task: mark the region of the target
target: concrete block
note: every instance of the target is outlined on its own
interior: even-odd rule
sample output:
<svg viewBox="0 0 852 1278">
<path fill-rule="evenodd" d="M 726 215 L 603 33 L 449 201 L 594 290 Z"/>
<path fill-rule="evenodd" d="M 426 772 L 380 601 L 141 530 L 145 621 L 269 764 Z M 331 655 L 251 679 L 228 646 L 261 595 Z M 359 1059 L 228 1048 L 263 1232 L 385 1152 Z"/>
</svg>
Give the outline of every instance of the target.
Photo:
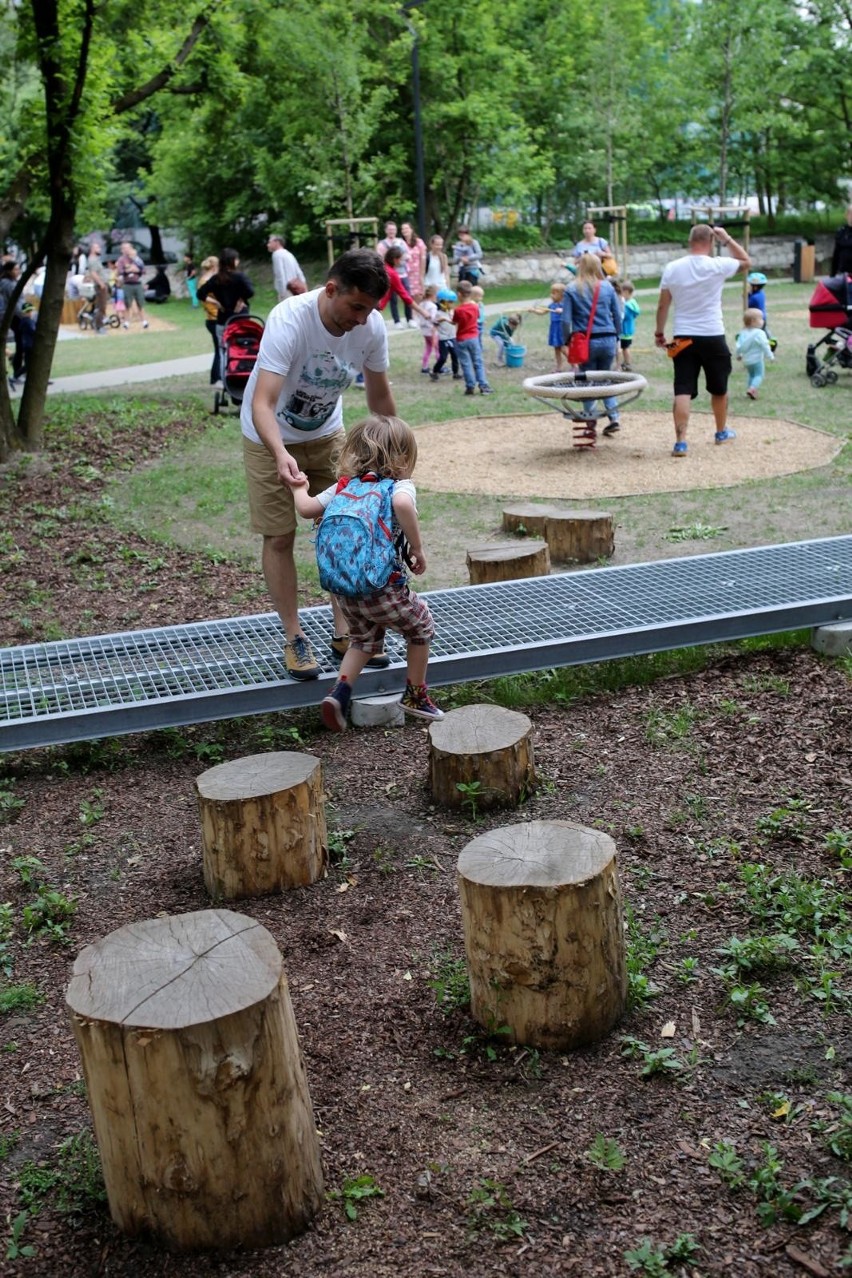
<svg viewBox="0 0 852 1278">
<path fill-rule="evenodd" d="M 399 727 L 404 723 L 404 713 L 401 707 L 399 694 L 357 698 L 352 698 L 350 714 L 353 725 L 361 727 Z"/>
<path fill-rule="evenodd" d="M 852 620 L 814 628 L 811 637 L 811 646 L 815 650 L 829 656 L 840 656 L 852 650 Z"/>
</svg>

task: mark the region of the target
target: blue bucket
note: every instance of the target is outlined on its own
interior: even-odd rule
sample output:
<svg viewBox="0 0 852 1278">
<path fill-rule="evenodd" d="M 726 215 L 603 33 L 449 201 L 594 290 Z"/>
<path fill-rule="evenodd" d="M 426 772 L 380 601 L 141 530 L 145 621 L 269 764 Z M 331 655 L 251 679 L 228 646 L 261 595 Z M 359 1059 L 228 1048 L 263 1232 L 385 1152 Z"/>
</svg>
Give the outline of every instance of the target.
<svg viewBox="0 0 852 1278">
<path fill-rule="evenodd" d="M 506 346 L 505 355 L 506 367 L 519 368 L 523 367 L 526 350 L 524 346 L 510 344 Z"/>
</svg>

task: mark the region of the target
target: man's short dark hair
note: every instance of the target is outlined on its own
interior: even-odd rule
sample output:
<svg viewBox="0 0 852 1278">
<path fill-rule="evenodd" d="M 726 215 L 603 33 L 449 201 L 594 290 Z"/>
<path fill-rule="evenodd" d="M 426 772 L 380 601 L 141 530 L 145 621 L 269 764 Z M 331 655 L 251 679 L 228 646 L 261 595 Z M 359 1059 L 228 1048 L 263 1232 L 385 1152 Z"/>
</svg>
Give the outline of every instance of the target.
<svg viewBox="0 0 852 1278">
<path fill-rule="evenodd" d="M 331 266 L 327 275 L 327 280 L 334 280 L 342 292 L 358 291 L 377 301 L 385 295 L 390 287 L 389 280 L 382 258 L 375 251 L 368 249 L 352 249 L 343 253 Z"/>
</svg>

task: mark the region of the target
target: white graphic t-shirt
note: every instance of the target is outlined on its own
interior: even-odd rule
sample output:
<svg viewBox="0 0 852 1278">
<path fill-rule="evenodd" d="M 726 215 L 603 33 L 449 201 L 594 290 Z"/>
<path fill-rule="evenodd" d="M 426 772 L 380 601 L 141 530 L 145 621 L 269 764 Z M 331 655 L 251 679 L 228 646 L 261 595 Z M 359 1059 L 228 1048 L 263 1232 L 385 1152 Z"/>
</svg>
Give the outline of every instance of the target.
<svg viewBox="0 0 852 1278">
<path fill-rule="evenodd" d="M 387 329 L 379 311 L 371 312 L 366 323 L 339 337 L 331 335 L 323 324 L 319 314 L 317 290 L 279 302 L 270 313 L 261 341 L 257 362 L 246 386 L 241 409 L 241 432 L 250 440 L 261 442 L 253 424 L 252 405 L 259 370 L 264 369 L 285 378 L 276 409 L 283 444 L 302 443 L 327 437 L 339 431 L 343 423 L 341 394 L 365 367 L 378 373 L 388 369 Z"/>
</svg>

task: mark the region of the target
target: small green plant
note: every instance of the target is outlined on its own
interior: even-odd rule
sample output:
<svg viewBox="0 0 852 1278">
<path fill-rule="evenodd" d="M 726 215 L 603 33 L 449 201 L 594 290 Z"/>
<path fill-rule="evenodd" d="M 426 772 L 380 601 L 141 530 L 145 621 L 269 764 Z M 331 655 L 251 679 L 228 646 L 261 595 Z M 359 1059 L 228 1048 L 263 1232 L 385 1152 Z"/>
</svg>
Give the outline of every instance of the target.
<svg viewBox="0 0 852 1278">
<path fill-rule="evenodd" d="M 621 1040 L 622 1044 L 621 1054 L 629 1058 L 642 1060 L 641 1077 L 648 1078 L 658 1074 L 670 1076 L 682 1072 L 684 1065 L 674 1048 L 668 1047 L 655 1049 L 640 1040 L 627 1035 Z"/>
<path fill-rule="evenodd" d="M 69 924 L 76 911 L 76 900 L 67 897 L 59 891 L 43 885 L 38 888 L 36 899 L 23 908 L 23 924 L 31 936 L 43 935 L 53 940 L 66 942 Z"/>
<path fill-rule="evenodd" d="M 16 1147 L 19 1143 L 20 1137 L 16 1131 L 8 1134 L 0 1133 L 0 1162 L 5 1161 Z"/>
<path fill-rule="evenodd" d="M 462 807 L 469 808 L 471 821 L 475 823 L 477 821 L 479 800 L 482 798 L 482 783 L 478 780 L 468 782 L 460 782 L 456 783 L 456 788 L 462 795 Z"/>
<path fill-rule="evenodd" d="M 47 869 L 37 857 L 29 855 L 22 855 L 11 859 L 11 868 L 16 871 L 23 885 L 29 887 L 44 882 L 47 875 Z"/>
<path fill-rule="evenodd" d="M 9 821 L 13 814 L 25 806 L 25 800 L 18 797 L 14 792 L 11 781 L 4 779 L 0 779 L 0 825 Z"/>
<path fill-rule="evenodd" d="M 597 1133 L 592 1144 L 586 1152 L 586 1158 L 600 1171 L 620 1171 L 624 1168 L 626 1160 L 617 1142 L 613 1139 L 605 1136 L 601 1133 Z"/>
<path fill-rule="evenodd" d="M 790 798 L 783 804 L 756 819 L 756 831 L 767 840 L 784 839 L 800 842 L 804 840 L 807 830 L 807 826 L 804 814 L 809 810 L 809 804 L 802 799 Z"/>
<path fill-rule="evenodd" d="M 697 711 L 691 706 L 687 705 L 671 714 L 667 714 L 655 708 L 650 711 L 646 717 L 645 735 L 650 744 L 660 747 L 668 746 L 687 737 L 691 731 L 697 718 Z"/>
<path fill-rule="evenodd" d="M 34 985 L 30 983 L 22 983 L 15 985 L 10 985 L 0 988 L 0 1015 L 6 1015 L 15 1012 L 29 1011 L 44 1002 L 44 994 Z"/>
<path fill-rule="evenodd" d="M 6 1249 L 6 1260 L 14 1260 L 24 1258 L 30 1258 L 36 1256 L 36 1250 L 32 1245 L 22 1244 L 21 1240 L 29 1219 L 29 1211 L 20 1211 L 12 1220 L 10 1224 L 10 1231 Z"/>
<path fill-rule="evenodd" d="M 97 824 L 104 817 L 105 807 L 103 801 L 103 791 L 96 788 L 92 793 L 91 797 L 81 800 L 78 815 L 79 823 L 85 827 L 90 827 Z"/>
<path fill-rule="evenodd" d="M 626 959 L 626 966 L 628 978 L 628 1007 L 637 1008 L 644 1006 L 659 993 L 659 989 L 646 974 L 644 969 L 654 962 L 666 941 L 665 934 L 657 921 L 646 930 L 642 927 L 631 905 L 627 904 L 625 908 L 625 918 L 627 934 Z"/>
<path fill-rule="evenodd" d="M 394 852 L 392 848 L 380 844 L 374 850 L 372 854 L 372 858 L 380 874 L 387 875 L 393 873 L 394 865 Z"/>
<path fill-rule="evenodd" d="M 221 743 L 215 742 L 198 742 L 194 748 L 195 755 L 199 761 L 211 763 L 215 765 L 223 761 L 225 756 L 225 748 Z"/>
<path fill-rule="evenodd" d="M 383 1197 L 385 1192 L 377 1185 L 373 1176 L 366 1172 L 358 1176 L 346 1178 L 340 1190 L 333 1190 L 328 1193 L 329 1200 L 341 1202 L 346 1218 L 354 1222 L 358 1217 L 358 1204 L 370 1198 Z"/>
<path fill-rule="evenodd" d="M 852 1095 L 835 1091 L 827 1094 L 827 1100 L 839 1109 L 839 1116 L 837 1120 L 825 1125 L 823 1130 L 826 1137 L 826 1145 L 835 1156 L 847 1162 L 852 1162 Z"/>
<path fill-rule="evenodd" d="M 737 983 L 730 986 L 726 992 L 727 1000 L 736 1013 L 738 1026 L 744 1025 L 747 1020 L 754 1020 L 760 1023 L 772 1025 L 776 1023 L 765 997 L 767 991 L 759 982 L 748 984 Z"/>
<path fill-rule="evenodd" d="M 691 540 L 710 540 L 722 537 L 727 530 L 727 526 L 718 526 L 696 522 L 692 524 L 683 526 L 673 526 L 665 536 L 665 540 L 676 543 Z"/>
<path fill-rule="evenodd" d="M 524 1237 L 529 1227 L 527 1222 L 523 1220 L 515 1209 L 505 1187 L 498 1181 L 491 1179 L 481 1179 L 468 1196 L 469 1220 L 472 1231 L 477 1232 L 488 1231 L 501 1242 Z"/>
<path fill-rule="evenodd" d="M 58 1148 L 55 1162 L 36 1164 L 30 1161 L 21 1168 L 19 1174 L 19 1191 L 22 1204 L 28 1211 L 37 1212 L 46 1198 L 50 1195 L 57 1211 L 62 1215 L 78 1217 L 101 1207 L 107 1200 L 97 1147 L 93 1138 L 87 1130 L 65 1140 Z"/>
<path fill-rule="evenodd" d="M 355 837 L 356 831 L 352 829 L 338 829 L 329 831 L 328 840 L 330 858 L 332 862 L 342 867 L 346 867 L 352 862 L 348 854 L 348 845 Z"/>
<path fill-rule="evenodd" d="M 431 975 L 428 983 L 435 994 L 438 1007 L 445 1015 L 466 1008 L 470 1002 L 470 990 L 467 967 L 465 961 L 452 955 L 448 950 L 435 955 L 430 964 Z"/>
<path fill-rule="evenodd" d="M 437 863 L 423 856 L 418 854 L 409 859 L 405 864 L 406 869 L 414 870 L 417 874 L 421 876 L 425 873 L 438 873 L 440 868 Z"/>
<path fill-rule="evenodd" d="M 736 1189 L 744 1183 L 744 1165 L 733 1144 L 723 1140 L 715 1145 L 708 1159 L 709 1165 L 716 1170 L 723 1181 L 729 1188 Z"/>
<path fill-rule="evenodd" d="M 832 855 L 837 857 L 843 870 L 852 870 L 852 832 L 842 830 L 835 828 L 826 835 L 825 840 L 826 850 Z"/>
<path fill-rule="evenodd" d="M 676 970 L 676 975 L 678 980 L 685 984 L 690 984 L 696 980 L 699 967 L 699 960 L 694 957 L 690 956 L 682 959 L 679 966 Z"/>
<path fill-rule="evenodd" d="M 624 1252 L 624 1258 L 631 1270 L 640 1273 L 646 1278 L 665 1278 L 675 1272 L 671 1266 L 682 1266 L 691 1262 L 700 1249 L 693 1235 L 685 1233 L 678 1236 L 674 1243 L 669 1246 L 655 1246 L 650 1239 L 644 1239 L 635 1248 Z"/>
</svg>

